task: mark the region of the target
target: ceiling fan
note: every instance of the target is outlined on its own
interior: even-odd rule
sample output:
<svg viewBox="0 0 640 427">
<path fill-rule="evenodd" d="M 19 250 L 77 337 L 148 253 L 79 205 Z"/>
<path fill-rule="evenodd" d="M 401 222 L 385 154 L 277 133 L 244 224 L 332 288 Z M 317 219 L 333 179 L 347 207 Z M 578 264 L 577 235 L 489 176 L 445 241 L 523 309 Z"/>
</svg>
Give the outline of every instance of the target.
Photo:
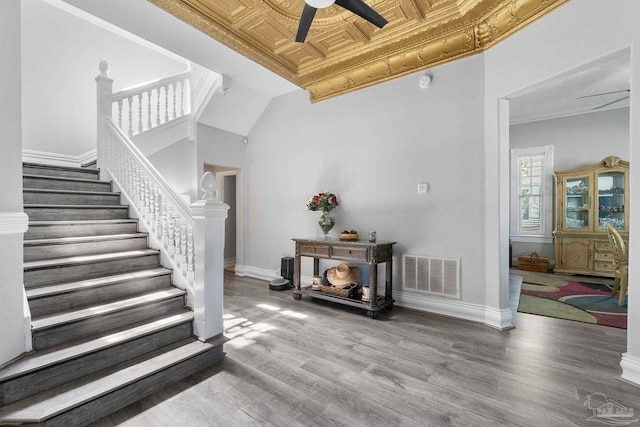
<svg viewBox="0 0 640 427">
<path fill-rule="evenodd" d="M 302 13 L 295 41 L 298 42 L 304 42 L 308 33 L 314 17 L 318 8 L 326 8 L 334 4 L 334 3 L 343 8 L 350 11 L 380 28 L 382 28 L 389 22 L 361 0 L 305 0 L 305 6 Z"/>
<path fill-rule="evenodd" d="M 603 108 L 629 98 L 630 98 L 630 89 L 621 90 L 596 94 L 584 96 L 575 99 L 581 99 L 593 97 L 613 94 L 620 93 L 628 93 L 625 95 L 612 101 L 610 101 L 596 107 L 592 108 L 592 111 Z"/>
</svg>

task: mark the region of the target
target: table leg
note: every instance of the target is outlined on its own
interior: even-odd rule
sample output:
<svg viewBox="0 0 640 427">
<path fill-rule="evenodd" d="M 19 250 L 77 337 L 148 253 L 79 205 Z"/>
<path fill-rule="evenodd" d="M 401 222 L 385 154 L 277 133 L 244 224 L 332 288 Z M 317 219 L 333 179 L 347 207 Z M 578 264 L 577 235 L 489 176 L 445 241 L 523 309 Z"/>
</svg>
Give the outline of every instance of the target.
<svg viewBox="0 0 640 427">
<path fill-rule="evenodd" d="M 392 293 L 392 284 L 393 262 L 391 258 L 385 263 L 385 300 L 390 302 L 389 307 L 392 307 L 394 301 Z"/>
<path fill-rule="evenodd" d="M 294 288 L 293 291 L 293 299 L 300 300 L 302 296 L 300 292 L 300 288 L 301 266 L 301 258 L 297 250 L 294 259 L 294 266 L 293 283 Z"/>
<path fill-rule="evenodd" d="M 373 262 L 369 264 L 369 288 L 370 298 L 368 314 L 371 318 L 377 318 L 379 311 L 379 306 L 377 302 L 377 264 Z"/>
<path fill-rule="evenodd" d="M 313 272 L 314 276 L 320 275 L 319 274 L 319 258 L 313 258 Z"/>
</svg>

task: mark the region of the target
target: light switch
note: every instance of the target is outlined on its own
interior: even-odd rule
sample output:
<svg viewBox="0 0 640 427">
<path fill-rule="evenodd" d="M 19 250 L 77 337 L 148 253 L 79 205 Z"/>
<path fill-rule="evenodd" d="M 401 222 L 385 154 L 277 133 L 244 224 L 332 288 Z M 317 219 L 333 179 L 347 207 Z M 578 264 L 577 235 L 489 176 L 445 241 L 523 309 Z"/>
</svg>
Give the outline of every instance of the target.
<svg viewBox="0 0 640 427">
<path fill-rule="evenodd" d="M 429 189 L 429 184 L 425 182 L 423 183 L 419 183 L 418 186 L 418 193 L 420 194 L 427 193 Z"/>
</svg>

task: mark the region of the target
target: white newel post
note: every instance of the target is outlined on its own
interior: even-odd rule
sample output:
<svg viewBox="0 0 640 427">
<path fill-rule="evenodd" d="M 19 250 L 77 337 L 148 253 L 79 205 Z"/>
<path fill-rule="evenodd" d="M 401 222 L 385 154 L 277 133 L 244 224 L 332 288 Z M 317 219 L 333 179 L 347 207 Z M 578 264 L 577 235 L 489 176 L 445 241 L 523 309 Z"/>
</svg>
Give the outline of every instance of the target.
<svg viewBox="0 0 640 427">
<path fill-rule="evenodd" d="M 201 341 L 205 341 L 223 333 L 223 280 L 224 258 L 225 222 L 228 214 L 229 206 L 217 200 L 214 194 L 217 187 L 215 176 L 209 172 L 205 172 L 200 181 L 200 187 L 204 194 L 202 199 L 192 204 L 191 208 L 194 221 L 195 265 L 194 299 L 193 306 L 195 318 L 194 327 L 194 333 Z"/>
<path fill-rule="evenodd" d="M 106 168 L 101 163 L 105 158 L 106 118 L 112 116 L 112 104 L 113 80 L 108 77 L 109 67 L 108 62 L 104 59 L 99 62 L 100 73 L 95 79 L 97 86 L 97 161 L 100 168 L 100 180 L 109 180 Z"/>
</svg>

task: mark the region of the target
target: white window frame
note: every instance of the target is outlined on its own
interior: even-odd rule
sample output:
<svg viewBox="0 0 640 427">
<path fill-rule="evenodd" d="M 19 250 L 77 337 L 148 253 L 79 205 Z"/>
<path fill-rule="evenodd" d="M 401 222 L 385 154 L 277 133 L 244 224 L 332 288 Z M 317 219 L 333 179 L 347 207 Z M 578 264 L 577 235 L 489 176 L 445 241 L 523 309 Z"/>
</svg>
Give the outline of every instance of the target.
<svg viewBox="0 0 640 427">
<path fill-rule="evenodd" d="M 553 243 L 553 198 L 554 176 L 553 171 L 554 157 L 554 146 L 551 145 L 537 147 L 514 149 L 511 150 L 511 161 L 510 176 L 511 180 L 510 203 L 510 241 L 515 242 L 538 243 Z M 541 204 L 542 208 L 541 221 L 542 234 L 538 233 L 534 234 L 522 232 L 520 228 L 519 201 L 519 181 L 520 177 L 519 168 L 519 159 L 523 157 L 538 156 L 543 155 L 542 169 Z"/>
</svg>

